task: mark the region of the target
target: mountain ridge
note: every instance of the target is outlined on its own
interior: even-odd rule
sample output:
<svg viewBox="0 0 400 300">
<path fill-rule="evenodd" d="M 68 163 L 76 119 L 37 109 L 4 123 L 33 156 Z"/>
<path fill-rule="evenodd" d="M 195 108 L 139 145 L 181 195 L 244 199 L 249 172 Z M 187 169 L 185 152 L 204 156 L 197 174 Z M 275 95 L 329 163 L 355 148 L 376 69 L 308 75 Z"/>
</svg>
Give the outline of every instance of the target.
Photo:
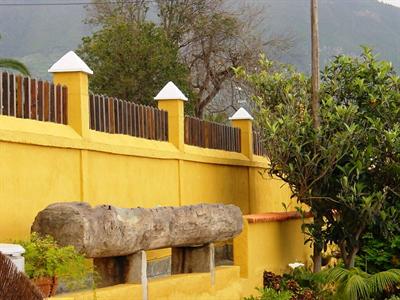
<svg viewBox="0 0 400 300">
<path fill-rule="evenodd" d="M 50 65 L 68 51 L 76 49 L 83 36 L 90 34 L 92 29 L 89 25 L 84 23 L 86 12 L 84 6 L 45 6 L 35 7 L 1 6 L 0 11 L 0 33 L 3 37 L 0 41 L 0 57 L 11 57 L 19 59 L 28 65 L 33 75 L 43 78 L 49 78 L 47 71 Z M 375 49 L 382 59 L 391 60 L 396 69 L 400 71 L 400 8 L 373 0 L 320 0 L 320 25 L 321 65 L 325 64 L 333 55 L 344 53 L 352 55 L 357 55 L 361 52 L 360 45 L 368 45 Z M 293 64 L 302 71 L 308 72 L 310 63 L 309 0 L 265 0 L 265 21 L 263 27 L 269 35 L 292 35 L 295 40 L 294 46 L 288 51 L 277 56 L 281 61 Z M 48 3 L 63 2 L 67 0 L 44 0 Z M 24 0 L 19 3 L 29 3 L 31 0 Z M 260 3 L 255 0 L 248 3 Z"/>
</svg>

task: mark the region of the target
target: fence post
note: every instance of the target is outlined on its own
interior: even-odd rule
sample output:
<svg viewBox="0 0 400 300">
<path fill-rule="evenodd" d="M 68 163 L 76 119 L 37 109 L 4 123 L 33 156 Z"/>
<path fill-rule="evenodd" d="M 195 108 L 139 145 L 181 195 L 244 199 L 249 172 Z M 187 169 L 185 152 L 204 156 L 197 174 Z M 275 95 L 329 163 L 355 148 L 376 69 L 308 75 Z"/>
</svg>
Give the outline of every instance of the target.
<svg viewBox="0 0 400 300">
<path fill-rule="evenodd" d="M 89 113 L 88 74 L 93 74 L 92 70 L 72 51 L 70 51 L 52 65 L 48 72 L 53 74 L 53 80 L 55 84 L 60 84 L 68 86 L 68 124 L 78 133 L 82 136 L 87 136 L 89 129 Z"/>
<path fill-rule="evenodd" d="M 183 151 L 184 145 L 184 102 L 188 100 L 186 96 L 178 89 L 174 83 L 170 81 L 164 87 L 157 95 L 154 99 L 158 102 L 158 108 L 168 111 L 168 138 L 169 142 L 173 144 L 178 150 Z"/>
<path fill-rule="evenodd" d="M 243 108 L 239 108 L 233 116 L 228 119 L 232 121 L 232 127 L 240 128 L 241 132 L 241 153 L 243 154 L 251 160 L 253 160 L 253 142 L 252 123 L 253 117 Z"/>
</svg>

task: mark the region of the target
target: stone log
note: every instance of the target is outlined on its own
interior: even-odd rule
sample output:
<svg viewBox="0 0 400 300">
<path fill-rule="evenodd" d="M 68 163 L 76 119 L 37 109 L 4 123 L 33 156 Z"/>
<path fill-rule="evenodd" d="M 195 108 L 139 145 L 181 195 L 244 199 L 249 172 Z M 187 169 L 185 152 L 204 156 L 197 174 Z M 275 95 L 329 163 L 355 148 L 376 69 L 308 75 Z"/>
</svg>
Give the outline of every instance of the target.
<svg viewBox="0 0 400 300">
<path fill-rule="evenodd" d="M 109 205 L 104 205 L 93 207 L 83 202 L 68 202 L 66 203 L 56 203 L 49 206 L 38 214 L 32 226 L 32 231 L 53 236 L 60 245 L 73 245 L 78 251 L 91 258 L 95 258 L 130 255 L 139 251 L 171 247 L 185 247 L 205 245 L 215 241 L 221 241 L 233 238 L 242 231 L 242 215 L 240 209 L 234 205 L 212 204 L 205 204 L 177 207 L 160 207 L 148 209 L 142 208 L 119 208 Z"/>
</svg>

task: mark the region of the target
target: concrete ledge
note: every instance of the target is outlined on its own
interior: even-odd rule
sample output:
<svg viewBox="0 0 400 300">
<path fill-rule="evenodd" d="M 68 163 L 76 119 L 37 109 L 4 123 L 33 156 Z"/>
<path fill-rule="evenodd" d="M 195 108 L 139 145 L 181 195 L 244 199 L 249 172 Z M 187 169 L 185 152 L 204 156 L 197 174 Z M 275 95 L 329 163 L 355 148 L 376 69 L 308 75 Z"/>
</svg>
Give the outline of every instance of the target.
<svg viewBox="0 0 400 300">
<path fill-rule="evenodd" d="M 258 223 L 277 222 L 281 222 L 294 219 L 300 219 L 303 217 L 299 212 L 295 211 L 291 212 L 274 212 L 255 214 L 245 215 L 244 217 L 248 222 L 249 223 Z M 309 218 L 313 215 L 309 212 L 307 212 L 304 216 L 305 218 Z"/>
<path fill-rule="evenodd" d="M 243 282 L 240 278 L 240 269 L 238 266 L 216 267 L 216 285 L 211 287 L 210 273 L 204 273 L 182 274 L 149 280 L 149 299 L 165 300 L 180 299 L 215 300 L 222 299 L 237 300 L 241 299 L 242 283 Z M 63 299 L 78 300 L 86 300 L 90 299 L 105 300 L 141 300 L 141 284 L 124 284 L 110 287 L 102 288 L 91 291 L 85 291 L 74 293 L 59 295 L 49 299 L 59 300 Z"/>
<path fill-rule="evenodd" d="M 5 116 L 0 116 L 0 141 L 23 144 L 27 144 L 50 147 L 94 151 L 122 155 L 162 159 L 189 161 L 223 165 L 229 165 L 264 168 L 268 162 L 264 157 L 258 157 L 257 160 L 251 161 L 241 153 L 197 147 L 188 145 L 184 145 L 184 151 L 180 152 L 174 145 L 168 142 L 158 141 L 121 134 L 112 134 L 90 130 L 87 138 L 82 138 L 71 126 L 48 122 Z"/>
</svg>

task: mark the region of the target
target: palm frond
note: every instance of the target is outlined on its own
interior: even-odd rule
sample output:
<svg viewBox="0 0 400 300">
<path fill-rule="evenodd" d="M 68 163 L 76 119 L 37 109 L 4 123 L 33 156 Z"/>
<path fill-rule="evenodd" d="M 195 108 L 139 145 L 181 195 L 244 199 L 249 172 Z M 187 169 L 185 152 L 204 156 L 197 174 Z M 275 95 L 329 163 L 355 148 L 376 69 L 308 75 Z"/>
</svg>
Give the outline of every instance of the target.
<svg viewBox="0 0 400 300">
<path fill-rule="evenodd" d="M 335 283 L 343 281 L 348 275 L 350 271 L 344 268 L 340 267 L 336 267 L 334 268 L 330 268 L 320 272 L 320 276 L 328 283 Z"/>
<path fill-rule="evenodd" d="M 353 272 L 355 273 L 350 274 L 348 279 L 340 290 L 340 294 L 342 294 L 344 299 L 350 300 L 354 300 L 369 299 L 370 293 L 370 287 L 367 282 L 366 278 L 361 274 L 357 272 Z"/>
<path fill-rule="evenodd" d="M 391 288 L 400 283 L 400 269 L 393 269 L 381 272 L 371 275 L 357 268 L 346 269 L 341 267 L 336 267 L 325 270 L 319 273 L 326 283 L 335 285 L 336 291 L 336 298 L 342 300 L 367 300 L 376 295 L 380 295 Z"/>
<path fill-rule="evenodd" d="M 0 58 L 0 68 L 4 68 L 11 69 L 17 71 L 26 76 L 30 76 L 30 73 L 27 67 L 22 63 L 17 60 L 13 59 L 4 58 Z"/>
<path fill-rule="evenodd" d="M 392 269 L 384 271 L 372 275 L 368 278 L 367 283 L 370 287 L 372 292 L 375 293 L 381 293 L 386 290 L 394 286 L 400 282 L 400 270 L 398 269 Z"/>
</svg>

